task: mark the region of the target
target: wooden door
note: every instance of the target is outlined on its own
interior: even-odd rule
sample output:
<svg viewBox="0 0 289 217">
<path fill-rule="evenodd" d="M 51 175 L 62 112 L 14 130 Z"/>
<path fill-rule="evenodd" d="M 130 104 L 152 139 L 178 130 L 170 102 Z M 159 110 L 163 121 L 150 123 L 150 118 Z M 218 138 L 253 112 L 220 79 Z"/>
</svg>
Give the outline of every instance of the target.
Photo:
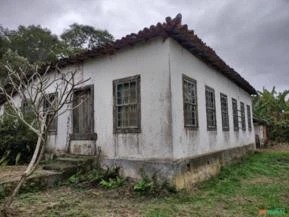
<svg viewBox="0 0 289 217">
<path fill-rule="evenodd" d="M 77 140 L 90 140 L 95 139 L 94 132 L 94 112 L 93 103 L 94 105 L 93 98 L 93 88 L 94 87 L 90 86 L 85 88 L 79 89 L 74 91 L 73 102 L 73 132 L 72 139 Z"/>
</svg>

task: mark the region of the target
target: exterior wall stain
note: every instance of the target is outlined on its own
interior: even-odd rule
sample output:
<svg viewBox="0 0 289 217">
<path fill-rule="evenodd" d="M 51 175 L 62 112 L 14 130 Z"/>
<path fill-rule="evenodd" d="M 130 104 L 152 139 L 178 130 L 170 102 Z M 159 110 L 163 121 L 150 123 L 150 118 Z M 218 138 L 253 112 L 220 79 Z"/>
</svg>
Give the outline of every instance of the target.
<svg viewBox="0 0 289 217">
<path fill-rule="evenodd" d="M 238 161 L 245 155 L 253 152 L 255 148 L 255 144 L 249 144 L 249 145 L 227 149 L 198 156 L 175 160 L 169 159 L 164 160 L 150 159 L 139 160 L 117 159 L 105 159 L 101 164 L 108 166 L 119 166 L 121 169 L 121 175 L 130 177 L 138 179 L 143 177 L 141 171 L 144 171 L 146 175 L 150 177 L 155 176 L 157 177 L 158 181 L 162 182 L 167 181 L 174 185 L 178 189 L 189 189 L 196 183 L 201 182 L 219 174 L 222 167 Z"/>
<path fill-rule="evenodd" d="M 196 183 L 201 182 L 219 174 L 222 167 L 238 161 L 245 155 L 253 152 L 254 148 L 254 144 L 244 146 L 230 149 L 216 152 L 208 154 L 202 156 L 181 161 L 178 166 L 178 169 L 174 178 L 174 183 L 178 190 L 184 188 L 188 189 L 192 187 Z"/>
</svg>

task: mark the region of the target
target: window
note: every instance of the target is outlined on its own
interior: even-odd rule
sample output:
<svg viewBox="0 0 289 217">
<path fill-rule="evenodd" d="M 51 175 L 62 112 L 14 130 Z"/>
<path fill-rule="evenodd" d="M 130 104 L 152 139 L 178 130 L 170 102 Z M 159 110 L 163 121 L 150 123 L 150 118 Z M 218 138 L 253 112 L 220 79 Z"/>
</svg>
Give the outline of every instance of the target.
<svg viewBox="0 0 289 217">
<path fill-rule="evenodd" d="M 141 122 L 140 113 L 141 110 L 140 105 L 140 76 L 139 75 L 130 77 L 113 81 L 114 108 L 114 133 L 135 133 L 140 132 L 141 128 Z"/>
<path fill-rule="evenodd" d="M 236 99 L 232 98 L 232 104 L 233 116 L 233 120 L 234 130 L 237 131 L 239 130 L 238 116 L 238 112 L 237 101 Z"/>
<path fill-rule="evenodd" d="M 223 131 L 229 131 L 229 122 L 228 105 L 228 100 L 226 95 L 221 93 L 220 96 L 221 108 L 222 124 Z"/>
<path fill-rule="evenodd" d="M 205 93 L 206 97 L 206 105 L 207 123 L 207 129 L 210 130 L 216 130 L 217 126 L 216 125 L 216 118 L 215 101 L 215 94 L 214 89 L 211 88 L 207 86 L 206 87 Z"/>
<path fill-rule="evenodd" d="M 246 126 L 245 113 L 245 107 L 243 102 L 240 102 L 240 106 L 241 118 L 241 122 L 242 130 L 245 131 L 246 130 Z"/>
<path fill-rule="evenodd" d="M 198 126 L 198 120 L 197 101 L 197 92 L 196 81 L 184 75 L 183 76 L 183 100 L 184 120 L 184 126 L 190 128 L 197 128 Z"/>
<path fill-rule="evenodd" d="M 247 105 L 247 114 L 248 128 L 250 132 L 252 129 L 251 114 L 251 110 L 249 105 Z"/>
<path fill-rule="evenodd" d="M 57 103 L 58 98 L 57 93 L 50 93 L 44 97 L 43 106 L 43 111 L 48 113 L 47 114 L 46 121 L 48 125 L 48 132 L 52 133 L 56 133 L 57 131 L 57 127 L 58 119 L 56 115 L 55 117 L 55 110 L 57 106 L 58 101 Z M 54 116 L 54 120 L 53 118 Z"/>
</svg>

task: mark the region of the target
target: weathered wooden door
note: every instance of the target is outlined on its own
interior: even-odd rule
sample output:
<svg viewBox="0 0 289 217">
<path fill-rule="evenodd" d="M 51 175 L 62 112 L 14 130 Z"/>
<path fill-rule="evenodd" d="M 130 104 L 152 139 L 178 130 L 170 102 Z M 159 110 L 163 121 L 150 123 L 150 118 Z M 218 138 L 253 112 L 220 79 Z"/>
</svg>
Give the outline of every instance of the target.
<svg viewBox="0 0 289 217">
<path fill-rule="evenodd" d="M 93 86 L 88 86 L 88 87 L 81 89 L 76 90 L 74 91 L 73 102 L 73 132 L 72 139 L 77 140 L 95 140 L 94 125 L 94 110 L 93 106 L 94 102 L 93 97 Z"/>
</svg>

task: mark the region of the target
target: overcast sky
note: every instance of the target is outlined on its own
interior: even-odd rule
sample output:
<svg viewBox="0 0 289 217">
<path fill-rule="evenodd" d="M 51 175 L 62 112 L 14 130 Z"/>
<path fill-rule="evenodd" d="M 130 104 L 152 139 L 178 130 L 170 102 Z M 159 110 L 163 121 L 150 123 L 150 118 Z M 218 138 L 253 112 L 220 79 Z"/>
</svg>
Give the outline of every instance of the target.
<svg viewBox="0 0 289 217">
<path fill-rule="evenodd" d="M 158 22 L 164 22 L 166 16 L 175 17 L 178 12 L 182 14 L 183 20 L 200 38 L 216 51 L 219 56 L 253 85 L 256 89 L 261 90 L 263 86 L 269 90 L 275 85 L 279 91 L 289 88 L 289 0 L 0 0 L 0 25 L 13 29 L 20 25 L 39 24 L 50 29 L 54 34 L 59 34 L 72 23 L 87 24 L 99 29 L 107 29 L 116 39 L 149 26 Z"/>
</svg>

